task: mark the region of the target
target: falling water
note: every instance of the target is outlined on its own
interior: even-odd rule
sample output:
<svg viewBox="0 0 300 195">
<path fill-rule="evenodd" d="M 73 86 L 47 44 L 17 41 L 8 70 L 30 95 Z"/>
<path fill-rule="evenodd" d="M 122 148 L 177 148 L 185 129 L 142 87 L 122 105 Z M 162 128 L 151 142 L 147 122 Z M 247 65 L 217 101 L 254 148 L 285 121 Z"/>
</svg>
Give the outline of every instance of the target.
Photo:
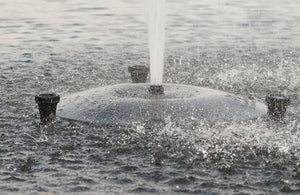
<svg viewBox="0 0 300 195">
<path fill-rule="evenodd" d="M 148 0 L 149 18 L 149 39 L 150 61 L 150 70 L 151 84 L 156 85 L 160 85 L 162 84 L 163 76 L 164 57 L 165 27 L 165 0 Z"/>
</svg>

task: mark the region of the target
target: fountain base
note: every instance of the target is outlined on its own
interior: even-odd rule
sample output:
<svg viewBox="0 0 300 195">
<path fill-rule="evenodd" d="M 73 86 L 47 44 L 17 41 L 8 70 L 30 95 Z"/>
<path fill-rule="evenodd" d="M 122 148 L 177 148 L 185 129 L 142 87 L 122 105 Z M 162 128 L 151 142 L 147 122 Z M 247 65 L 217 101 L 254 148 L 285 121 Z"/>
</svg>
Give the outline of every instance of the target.
<svg viewBox="0 0 300 195">
<path fill-rule="evenodd" d="M 57 115 L 63 118 L 93 123 L 101 125 L 133 125 L 136 123 L 148 124 L 154 121 L 162 121 L 166 123 L 170 122 L 180 125 L 188 125 L 229 123 L 249 120 L 257 118 L 267 113 L 267 106 L 255 100 L 251 100 L 220 91 L 211 89 L 194 86 L 171 84 L 163 84 L 164 93 L 158 96 L 153 96 L 149 91 L 150 84 L 120 84 L 116 85 L 96 88 L 81 92 L 76 93 L 62 98 L 61 104 L 59 105 Z"/>
</svg>

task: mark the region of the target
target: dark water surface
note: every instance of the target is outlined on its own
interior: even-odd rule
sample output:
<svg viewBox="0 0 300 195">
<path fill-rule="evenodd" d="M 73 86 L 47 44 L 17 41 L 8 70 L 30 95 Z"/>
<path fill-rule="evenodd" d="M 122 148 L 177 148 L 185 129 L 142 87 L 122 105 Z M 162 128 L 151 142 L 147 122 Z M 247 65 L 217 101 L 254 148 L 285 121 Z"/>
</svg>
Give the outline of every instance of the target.
<svg viewBox="0 0 300 195">
<path fill-rule="evenodd" d="M 37 107 L 34 101 L 34 94 L 49 92 L 56 92 L 62 96 L 89 88 L 131 81 L 126 67 L 135 64 L 148 64 L 149 59 L 144 1 L 136 0 L 97 0 L 93 1 L 75 0 L 35 0 L 1 0 L 0 6 L 0 194 L 80 193 L 85 194 L 179 194 L 185 193 L 198 194 L 300 194 L 300 111 L 299 107 L 300 77 L 300 2 L 290 0 L 255 0 L 251 1 L 233 0 L 184 0 L 167 0 L 167 15 L 165 69 L 164 82 L 177 83 L 208 87 L 246 96 L 252 96 L 263 99 L 268 92 L 285 93 L 291 97 L 292 103 L 288 110 L 288 115 L 285 123 L 278 123 L 261 120 L 244 124 L 233 124 L 226 127 L 175 127 L 171 122 L 162 128 L 146 128 L 141 124 L 128 128 L 100 127 L 74 122 L 59 120 L 54 124 L 46 127 L 40 126 Z"/>
</svg>

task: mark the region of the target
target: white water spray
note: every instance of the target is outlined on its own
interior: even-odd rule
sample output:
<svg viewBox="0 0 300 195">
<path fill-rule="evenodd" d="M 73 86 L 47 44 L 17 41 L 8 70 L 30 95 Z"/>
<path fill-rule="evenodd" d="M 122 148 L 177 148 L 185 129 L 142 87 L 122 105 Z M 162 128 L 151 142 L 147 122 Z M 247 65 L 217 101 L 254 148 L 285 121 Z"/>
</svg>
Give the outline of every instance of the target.
<svg viewBox="0 0 300 195">
<path fill-rule="evenodd" d="M 164 56 L 165 42 L 165 0 L 148 0 L 149 17 L 149 39 L 150 61 L 150 72 L 151 84 L 154 85 L 162 85 L 163 79 Z"/>
</svg>

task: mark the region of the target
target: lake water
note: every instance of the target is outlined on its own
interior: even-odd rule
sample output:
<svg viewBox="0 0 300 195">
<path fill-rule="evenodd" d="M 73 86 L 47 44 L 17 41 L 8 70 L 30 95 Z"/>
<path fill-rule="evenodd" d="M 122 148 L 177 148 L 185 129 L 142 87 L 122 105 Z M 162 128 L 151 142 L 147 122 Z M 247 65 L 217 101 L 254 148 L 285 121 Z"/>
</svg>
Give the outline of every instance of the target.
<svg viewBox="0 0 300 195">
<path fill-rule="evenodd" d="M 289 0 L 255 0 L 251 1 L 235 0 L 166 0 L 166 45 L 164 82 L 202 86 L 221 90 L 244 96 L 251 96 L 262 99 L 269 93 L 284 93 L 291 97 L 292 103 L 288 110 L 286 121 L 282 123 L 260 120 L 243 124 L 233 124 L 226 127 L 211 127 L 201 126 L 177 127 L 169 123 L 163 128 L 148 129 L 142 125 L 135 125 L 129 128 L 103 127 L 61 120 L 50 126 L 40 126 L 38 110 L 33 98 L 37 93 L 54 92 L 62 96 L 90 88 L 120 83 L 132 82 L 126 68 L 130 65 L 149 65 L 147 24 L 145 2 L 140 0 L 97 0 L 88 2 L 83 0 L 21 0 L 1 0 L 0 5 L 0 187 L 1 194 L 41 194 L 45 193 L 72 194 L 228 194 L 277 194 L 281 193 L 300 194 L 300 111 L 299 107 L 300 79 L 300 2 Z"/>
</svg>

